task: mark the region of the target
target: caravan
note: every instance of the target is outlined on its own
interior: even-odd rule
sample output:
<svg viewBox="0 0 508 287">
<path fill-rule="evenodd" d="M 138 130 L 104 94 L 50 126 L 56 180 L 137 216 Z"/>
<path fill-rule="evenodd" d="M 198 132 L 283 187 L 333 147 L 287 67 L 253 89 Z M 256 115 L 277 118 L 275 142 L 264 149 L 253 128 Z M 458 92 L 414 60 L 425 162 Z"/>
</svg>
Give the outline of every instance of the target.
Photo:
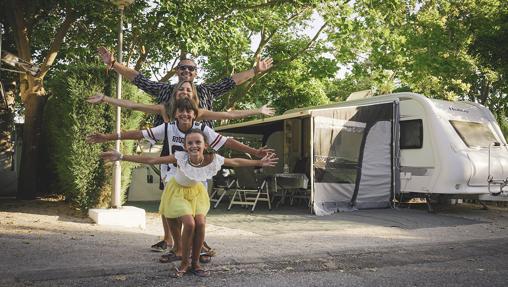
<svg viewBox="0 0 508 287">
<path fill-rule="evenodd" d="M 283 166 L 287 165 L 292 172 L 304 173 L 310 180 L 310 199 L 313 210 L 316 214 L 329 214 L 340 210 L 385 207 L 390 206 L 394 201 L 416 196 L 427 197 L 442 195 L 466 198 L 484 198 L 495 194 L 501 198 L 508 193 L 508 148 L 504 137 L 492 113 L 481 105 L 470 102 L 453 102 L 431 99 L 415 93 L 396 93 L 315 107 L 291 110 L 281 116 L 218 127 L 217 132 L 251 141 L 258 141 L 275 149 L 282 160 L 278 166 L 265 172 L 272 175 L 283 173 Z"/>
</svg>

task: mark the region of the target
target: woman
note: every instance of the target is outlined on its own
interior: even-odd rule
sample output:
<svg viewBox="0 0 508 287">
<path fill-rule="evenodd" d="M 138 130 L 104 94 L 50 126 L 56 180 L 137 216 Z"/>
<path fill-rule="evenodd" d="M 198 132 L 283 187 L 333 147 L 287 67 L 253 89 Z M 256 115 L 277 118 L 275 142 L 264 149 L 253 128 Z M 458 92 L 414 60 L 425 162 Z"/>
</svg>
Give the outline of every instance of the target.
<svg viewBox="0 0 508 287">
<path fill-rule="evenodd" d="M 109 134 L 96 133 L 87 137 L 88 143 L 100 143 L 119 139 L 124 140 L 136 140 L 144 138 L 153 142 L 162 140 L 167 135 L 169 145 L 172 155 L 177 151 L 184 151 L 184 144 L 185 133 L 193 128 L 203 130 L 209 141 L 209 145 L 212 149 L 217 150 L 223 146 L 256 156 L 260 158 L 274 151 L 265 147 L 257 149 L 252 148 L 241 143 L 231 138 L 224 137 L 214 131 L 209 127 L 194 121 L 198 112 L 197 106 L 188 98 L 184 97 L 176 101 L 176 107 L 174 116 L 175 122 L 160 125 L 156 127 L 144 130 L 125 131 L 118 134 L 113 133 Z M 167 221 L 163 214 L 161 214 L 164 226 L 165 233 L 165 237 L 173 238 L 175 249 L 161 258 L 160 261 L 164 263 L 181 259 L 180 244 L 181 246 L 180 235 L 178 229 L 177 222 Z M 166 164 L 164 167 L 165 175 L 164 181 L 169 181 L 176 171 L 176 166 Z M 174 230 L 177 230 L 176 234 Z"/>
<path fill-rule="evenodd" d="M 205 233 L 205 218 L 210 206 L 208 194 L 202 182 L 213 177 L 220 169 L 222 165 L 234 167 L 243 166 L 275 166 L 278 160 L 273 153 L 265 155 L 261 160 L 252 160 L 237 158 L 226 158 L 214 153 L 205 153 L 208 147 L 207 141 L 202 129 L 192 129 L 187 132 L 184 141 L 185 151 L 178 151 L 173 155 L 157 158 L 145 156 L 125 156 L 115 151 L 102 153 L 101 157 L 105 160 L 110 161 L 124 160 L 133 162 L 149 164 L 172 163 L 177 165 L 176 174 L 169 182 L 161 199 L 161 205 L 160 209 L 166 218 L 179 220 L 183 223 L 182 242 L 182 254 L 181 263 L 170 276 L 178 279 L 188 272 L 201 277 L 206 277 L 210 275 L 209 271 L 202 269 L 199 262 L 200 251 L 203 245 Z M 191 262 L 189 265 L 189 255 L 192 247 Z"/>
<path fill-rule="evenodd" d="M 166 104 L 145 104 L 133 102 L 129 100 L 119 99 L 112 98 L 99 93 L 92 96 L 86 100 L 90 103 L 95 104 L 104 102 L 109 104 L 139 111 L 151 114 L 160 114 L 165 122 L 169 122 L 171 117 L 175 112 L 176 100 L 183 98 L 189 98 L 199 107 L 199 101 L 195 85 L 189 81 L 181 81 L 174 88 L 170 98 L 170 102 Z M 258 109 L 223 112 L 215 112 L 204 109 L 198 109 L 197 112 L 196 120 L 201 121 L 232 119 L 237 119 L 259 114 L 269 116 L 273 115 L 274 111 L 270 106 L 265 105 Z M 172 243 L 171 235 L 166 221 L 162 218 L 164 232 L 164 236 L 163 240 L 152 245 L 151 249 L 158 252 L 165 251 Z M 203 255 L 203 262 L 210 261 L 210 255 L 214 254 L 212 251 L 207 255 Z M 165 178 L 166 174 L 166 167 L 161 165 L 161 178 Z M 170 260 L 167 256 L 163 256 L 160 261 L 164 263 Z M 169 155 L 165 146 L 161 155 Z M 207 246 L 208 251 L 212 249 Z M 161 183 L 161 189 L 163 188 Z"/>
<path fill-rule="evenodd" d="M 145 104 L 133 102 L 129 100 L 112 98 L 99 93 L 96 94 L 87 99 L 88 102 L 95 104 L 104 102 L 113 105 L 144 112 L 150 114 L 160 114 L 165 122 L 169 122 L 172 114 L 174 114 L 174 109 L 176 101 L 181 98 L 186 97 L 190 98 L 199 107 L 199 102 L 195 85 L 189 81 L 181 81 L 174 88 L 168 104 Z M 207 120 L 225 120 L 238 119 L 259 114 L 267 116 L 271 116 L 275 113 L 273 109 L 267 105 L 263 105 L 261 108 L 249 110 L 234 110 L 226 112 L 216 112 L 204 109 L 198 109 L 196 120 L 198 121 Z"/>
</svg>

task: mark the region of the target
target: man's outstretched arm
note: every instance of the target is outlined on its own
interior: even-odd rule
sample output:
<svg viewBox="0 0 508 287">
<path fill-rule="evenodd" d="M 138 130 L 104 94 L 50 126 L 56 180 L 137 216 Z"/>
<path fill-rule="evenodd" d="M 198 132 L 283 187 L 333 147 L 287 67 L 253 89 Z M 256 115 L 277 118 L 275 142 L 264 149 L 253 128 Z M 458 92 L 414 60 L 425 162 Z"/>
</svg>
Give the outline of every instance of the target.
<svg viewBox="0 0 508 287">
<path fill-rule="evenodd" d="M 258 74 L 263 73 L 270 69 L 272 67 L 273 63 L 273 59 L 271 58 L 267 58 L 260 60 L 259 54 L 256 59 L 256 66 L 253 68 L 233 75 L 232 78 L 234 81 L 236 85 L 240 85 L 246 81 L 252 78 Z"/>
<path fill-rule="evenodd" d="M 108 69 L 112 69 L 127 79 L 139 88 L 145 92 L 155 97 L 159 100 L 161 98 L 167 98 L 168 96 L 163 95 L 161 92 L 165 90 L 168 95 L 172 92 L 172 85 L 165 83 L 156 82 L 149 79 L 141 74 L 137 71 L 126 66 L 119 62 L 115 61 L 113 55 L 104 47 L 99 47 L 97 50 L 102 60 L 106 65 Z"/>
<path fill-rule="evenodd" d="M 135 70 L 130 68 L 129 68 L 121 63 L 117 62 L 114 58 L 112 54 L 104 47 L 99 47 L 97 50 L 102 60 L 107 66 L 109 69 L 113 69 L 127 79 L 132 82 L 137 75 L 140 73 Z"/>
</svg>

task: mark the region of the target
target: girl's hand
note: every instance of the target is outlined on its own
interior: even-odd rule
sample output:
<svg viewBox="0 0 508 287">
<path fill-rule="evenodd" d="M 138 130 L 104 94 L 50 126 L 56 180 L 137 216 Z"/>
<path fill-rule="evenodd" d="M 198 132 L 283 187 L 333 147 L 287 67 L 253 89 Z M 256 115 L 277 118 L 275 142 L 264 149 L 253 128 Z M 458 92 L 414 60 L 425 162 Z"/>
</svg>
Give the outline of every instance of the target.
<svg viewBox="0 0 508 287">
<path fill-rule="evenodd" d="M 106 136 L 106 134 L 100 133 L 94 133 L 96 134 L 92 134 L 88 136 L 87 135 L 86 141 L 87 143 L 91 143 L 95 144 L 96 143 L 100 143 L 107 142 L 108 140 Z"/>
<path fill-rule="evenodd" d="M 103 62 L 110 68 L 113 61 L 113 57 L 111 53 L 104 47 L 99 47 L 97 50 Z"/>
<path fill-rule="evenodd" d="M 118 152 L 114 150 L 111 150 L 107 152 L 102 152 L 100 156 L 104 161 L 111 161 L 111 162 L 120 160 L 122 155 Z"/>
<path fill-rule="evenodd" d="M 260 160 L 262 168 L 263 167 L 272 167 L 276 165 L 278 161 L 278 158 L 277 158 L 275 153 L 271 153 L 266 155 Z"/>
<path fill-rule="evenodd" d="M 260 114 L 262 114 L 268 116 L 272 116 L 274 114 L 275 110 L 267 104 L 265 105 L 263 105 L 259 110 Z"/>
<path fill-rule="evenodd" d="M 268 146 L 264 146 L 256 150 L 256 156 L 259 158 L 263 158 L 265 156 L 269 154 L 275 153 L 275 150 L 267 147 Z"/>
<path fill-rule="evenodd" d="M 104 101 L 105 95 L 101 93 L 97 93 L 87 99 L 87 102 L 94 104 L 100 103 Z"/>
</svg>

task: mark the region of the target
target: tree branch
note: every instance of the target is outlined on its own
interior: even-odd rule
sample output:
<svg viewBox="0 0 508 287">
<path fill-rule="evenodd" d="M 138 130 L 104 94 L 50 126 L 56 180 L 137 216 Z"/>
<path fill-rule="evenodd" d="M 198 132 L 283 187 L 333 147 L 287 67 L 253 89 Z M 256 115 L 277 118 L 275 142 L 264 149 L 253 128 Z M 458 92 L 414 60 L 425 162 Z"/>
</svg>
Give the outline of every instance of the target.
<svg viewBox="0 0 508 287">
<path fill-rule="evenodd" d="M 46 74 L 56 58 L 58 52 L 65 36 L 72 25 L 76 20 L 78 16 L 76 13 L 71 12 L 68 7 L 66 10 L 66 17 L 58 29 L 48 52 L 42 65 L 39 74 L 38 72 L 38 77 L 42 78 Z"/>
<path fill-rule="evenodd" d="M 219 13 L 211 13 L 212 17 L 208 18 L 202 18 L 198 23 L 198 25 L 204 25 L 205 22 L 210 21 L 223 21 L 228 18 L 232 17 L 235 15 L 234 11 L 245 10 L 253 10 L 273 7 L 279 5 L 287 5 L 293 4 L 297 5 L 298 3 L 297 1 L 277 0 L 272 0 L 274 1 L 269 1 L 265 3 L 253 5 L 241 6 L 235 6 L 228 10 L 224 10 Z M 300 7 L 311 8 L 314 6 L 308 4 L 304 4 Z"/>
<path fill-rule="evenodd" d="M 137 38 L 136 33 L 135 35 L 133 31 L 132 41 L 131 41 L 129 46 L 127 55 L 125 63 L 126 63 L 128 66 L 130 62 L 133 54 L 134 53 L 134 49 L 137 43 Z"/>
<path fill-rule="evenodd" d="M 165 74 L 161 80 L 161 82 L 166 82 L 172 77 L 176 74 L 175 69 L 174 69 L 179 58 L 175 58 L 173 62 L 169 71 Z"/>
<path fill-rule="evenodd" d="M 28 62 L 31 62 L 32 55 L 31 54 L 28 35 L 28 29 L 27 24 L 24 18 L 24 8 L 23 1 L 10 0 L 9 3 L 10 8 L 15 12 L 13 17 L 7 17 L 12 21 L 11 25 L 15 28 L 15 39 L 17 50 L 18 57 Z"/>
<path fill-rule="evenodd" d="M 296 59 L 300 55 L 308 50 L 316 41 L 322 31 L 327 27 L 328 23 L 329 22 L 325 22 L 316 33 L 313 38 L 309 41 L 305 47 L 295 53 L 289 58 L 285 60 L 273 65 L 272 68 L 273 69 L 277 67 L 278 66 L 289 63 Z"/>
<path fill-rule="evenodd" d="M 147 58 L 148 52 L 148 48 L 144 47 L 146 48 L 141 47 L 140 52 L 140 56 L 137 60 L 135 65 L 134 70 L 139 71 L 141 70 L 142 66 L 146 60 Z"/>
<path fill-rule="evenodd" d="M 172 77 L 176 74 L 176 72 L 175 67 L 180 60 L 182 60 L 186 59 L 187 52 L 183 49 L 180 49 L 180 53 L 179 57 L 175 58 L 173 62 L 169 71 L 164 75 L 160 81 L 162 82 L 166 82 Z"/>
<path fill-rule="evenodd" d="M 227 107 L 229 108 L 233 107 L 237 100 L 241 98 L 250 91 L 257 81 L 265 76 L 274 69 L 275 64 L 271 69 L 261 74 L 257 75 L 251 79 L 243 83 L 239 89 L 237 87 L 237 91 L 233 96 L 229 97 L 227 103 Z M 261 31 L 261 39 L 259 44 L 254 54 L 254 60 L 258 56 L 269 41 L 273 38 L 276 33 L 278 29 L 274 29 L 267 37 L 266 32 L 264 28 Z M 309 48 L 312 43 L 318 37 L 320 32 L 323 30 L 325 25 L 323 25 L 314 37 L 305 48 L 294 55 L 294 58 L 298 57 L 299 54 Z M 296 18 L 305 12 L 308 9 L 306 8 L 301 11 L 290 16 L 286 21 L 288 23 Z M 253 66 L 256 65 L 254 61 Z"/>
<path fill-rule="evenodd" d="M 235 9 L 240 10 L 253 10 L 263 8 L 269 8 L 277 5 L 290 4 L 298 4 L 298 1 L 277 0 L 276 0 L 272 0 L 274 1 L 268 1 L 264 3 L 254 5 L 250 5 L 235 7 Z"/>
</svg>

